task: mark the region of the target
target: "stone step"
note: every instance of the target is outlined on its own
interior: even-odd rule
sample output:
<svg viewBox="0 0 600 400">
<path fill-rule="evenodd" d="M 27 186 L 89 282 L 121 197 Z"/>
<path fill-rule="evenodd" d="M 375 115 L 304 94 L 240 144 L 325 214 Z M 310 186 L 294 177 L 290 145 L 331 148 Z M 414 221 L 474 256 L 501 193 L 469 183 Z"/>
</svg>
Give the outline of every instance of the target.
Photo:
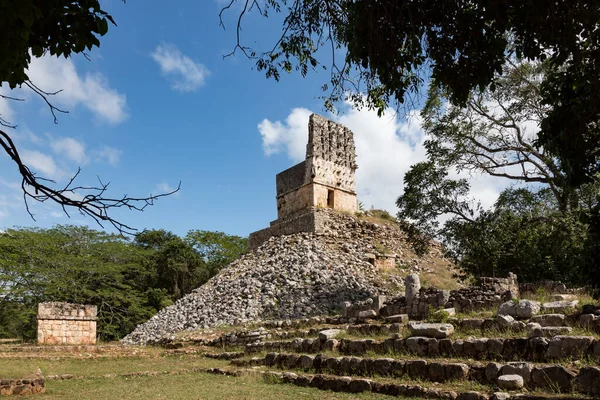
<svg viewBox="0 0 600 400">
<path fill-rule="evenodd" d="M 246 353 L 254 353 L 264 351 L 294 351 L 312 353 L 327 351 L 334 351 L 348 355 L 363 355 L 369 352 L 377 354 L 411 354 L 423 357 L 454 357 L 471 358 L 479 360 L 497 360 L 514 361 L 518 360 L 533 361 L 568 360 L 600 360 L 600 339 L 587 336 L 557 336 L 550 339 L 541 337 L 527 338 L 505 338 L 439 339 L 422 337 L 400 338 L 380 340 L 362 339 L 363 340 L 343 339 L 339 340 L 333 339 L 323 340 L 308 338 L 304 339 L 298 338 L 291 341 L 273 341 L 247 345 L 245 349 Z"/>
<path fill-rule="evenodd" d="M 581 400 L 588 398 L 572 394 L 564 396 L 553 394 L 538 394 L 495 392 L 462 391 L 452 387 L 433 387 L 429 385 L 423 385 L 416 382 L 404 383 L 393 380 L 367 379 L 323 374 L 310 374 L 287 372 L 267 371 L 262 373 L 268 381 L 286 384 L 293 384 L 298 386 L 338 392 L 357 393 L 369 392 L 397 397 L 428 399 L 473 400 Z"/>
<path fill-rule="evenodd" d="M 575 386 L 582 388 L 582 382 L 588 379 L 587 372 L 580 377 L 577 369 L 570 369 L 560 365 L 551 365 L 535 363 L 521 362 L 500 363 L 494 362 L 484 363 L 465 360 L 461 362 L 449 362 L 443 359 L 425 360 L 410 360 L 394 358 L 348 357 L 335 357 L 322 354 L 317 355 L 286 353 L 270 353 L 263 357 L 258 357 L 242 360 L 236 360 L 231 364 L 243 367 L 264 365 L 269 368 L 276 368 L 307 371 L 324 372 L 336 375 L 367 376 L 378 376 L 398 378 L 406 377 L 412 379 L 436 382 L 474 381 L 486 385 L 494 385 L 499 384 L 498 380 L 501 376 L 510 375 L 518 375 L 525 386 L 529 389 L 535 389 L 543 391 L 569 393 L 573 391 Z M 584 388 L 584 393 L 589 392 Z"/>
</svg>

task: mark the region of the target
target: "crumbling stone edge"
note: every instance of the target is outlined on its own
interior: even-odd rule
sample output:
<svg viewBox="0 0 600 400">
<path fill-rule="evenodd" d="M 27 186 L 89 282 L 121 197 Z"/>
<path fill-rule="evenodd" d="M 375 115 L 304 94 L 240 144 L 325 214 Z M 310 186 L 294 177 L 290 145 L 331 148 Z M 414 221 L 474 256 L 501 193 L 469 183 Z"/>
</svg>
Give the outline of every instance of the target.
<svg viewBox="0 0 600 400">
<path fill-rule="evenodd" d="M 20 379 L 0 380 L 0 395 L 28 395 L 45 393 L 45 380 L 42 378 L 37 378 L 33 379 Z"/>
</svg>

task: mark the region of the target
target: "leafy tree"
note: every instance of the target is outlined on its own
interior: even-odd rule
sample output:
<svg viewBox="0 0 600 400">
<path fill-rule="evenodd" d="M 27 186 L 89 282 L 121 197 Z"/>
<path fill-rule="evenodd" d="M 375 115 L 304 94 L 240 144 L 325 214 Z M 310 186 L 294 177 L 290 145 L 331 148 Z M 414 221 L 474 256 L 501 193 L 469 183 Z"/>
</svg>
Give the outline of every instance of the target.
<svg viewBox="0 0 600 400">
<path fill-rule="evenodd" d="M 457 219 L 469 222 L 475 222 L 475 210 L 468 196 L 470 187 L 466 179 L 456 180 L 447 179 L 448 173 L 446 168 L 440 167 L 431 161 L 414 164 L 404 176 L 404 193 L 398 199 L 396 204 L 399 208 L 398 218 L 403 229 L 407 233 L 409 241 L 420 255 L 428 251 L 430 241 L 439 236 L 441 228 L 439 218 L 446 215 L 451 215 Z"/>
<path fill-rule="evenodd" d="M 464 270 L 477 276 L 505 276 L 510 272 L 516 272 L 522 281 L 531 282 L 543 279 L 557 280 L 572 284 L 588 284 L 585 274 L 587 263 L 583 256 L 588 238 L 588 228 L 576 213 L 563 213 L 559 211 L 548 189 L 543 189 L 536 192 L 522 189 L 506 189 L 500 196 L 493 209 L 481 214 L 472 222 L 451 218 L 445 225 L 444 240 L 447 244 L 448 253 Z"/>
<path fill-rule="evenodd" d="M 175 234 L 162 230 L 153 230 L 143 232 L 136 236 L 135 243 L 145 250 L 146 256 L 144 260 L 147 270 L 152 271 L 150 286 L 165 289 L 170 299 L 175 301 L 207 281 L 210 277 L 205 262 L 192 246 Z"/>
<path fill-rule="evenodd" d="M 197 230 L 190 230 L 185 238 L 186 242 L 190 244 L 199 254 L 205 262 L 208 270 L 211 276 L 215 275 L 224 267 L 248 251 L 248 239 L 238 236 L 226 234 L 222 232 L 218 232 Z"/>
<path fill-rule="evenodd" d="M 426 251 L 431 240 L 441 240 L 448 256 L 455 261 L 464 272 L 476 276 L 504 276 L 509 272 L 516 272 L 522 281 L 535 281 L 541 279 L 553 279 L 576 285 L 581 285 L 599 281 L 590 279 L 597 274 L 597 237 L 590 228 L 590 210 L 596 210 L 599 203 L 600 184 L 587 185 L 577 190 L 578 198 L 589 198 L 580 194 L 586 192 L 596 192 L 596 200 L 588 204 L 591 208 L 583 203 L 578 208 L 567 211 L 561 210 L 555 196 L 549 188 L 514 188 L 503 190 L 493 208 L 486 210 L 469 197 L 469 186 L 467 180 L 453 180 L 448 178 L 447 170 L 430 162 L 415 164 L 405 176 L 405 192 L 397 201 L 400 211 L 398 216 L 416 250 L 422 253 Z"/>
<path fill-rule="evenodd" d="M 578 206 L 575 189 L 568 180 L 568 173 L 549 150 L 539 145 L 538 129 L 545 117 L 550 112 L 550 108 L 542 103 L 540 92 L 541 81 L 548 73 L 548 63 L 523 63 L 518 65 L 512 64 L 506 69 L 504 76 L 498 77 L 495 90 L 487 90 L 471 94 L 464 106 L 449 105 L 448 98 L 434 83 L 431 87 L 428 100 L 422 112 L 424 122 L 423 126 L 428 136 L 425 145 L 429 158 L 442 166 L 454 167 L 460 171 L 464 170 L 520 182 L 541 184 L 549 188 L 555 197 L 560 209 L 565 211 Z"/>
<path fill-rule="evenodd" d="M 148 271 L 141 266 L 139 250 L 116 236 L 82 227 L 68 226 L 58 226 L 52 229 L 45 230 L 34 228 L 10 229 L 0 235 L 0 321 L 5 321 L 3 335 L 14 336 L 18 335 L 31 339 L 35 334 L 35 319 L 38 303 L 46 301 L 62 301 L 97 305 L 98 309 L 98 333 L 103 340 L 116 339 L 131 331 L 135 326 L 151 317 L 157 310 L 150 303 L 146 285 Z"/>
<path fill-rule="evenodd" d="M 10 229 L 0 235 L 0 337 L 22 337 L 33 340 L 36 333 L 37 304 L 47 301 L 61 301 L 96 305 L 98 309 L 98 333 L 103 340 L 119 339 L 160 310 L 204 283 L 218 272 L 223 266 L 239 256 L 247 247 L 246 239 L 217 232 L 191 231 L 185 239 L 165 230 L 146 231 L 138 235 L 133 243 L 118 236 L 77 226 L 57 226 L 51 229 L 26 228 Z"/>
<path fill-rule="evenodd" d="M 109 23 L 115 24 L 112 16 L 102 9 L 99 0 L 0 0 L 0 87 L 7 86 L 11 89 L 22 87 L 33 92 L 44 100 L 57 123 L 56 113 L 67 112 L 52 105 L 51 98 L 56 93 L 50 93 L 39 87 L 29 79 L 27 73 L 32 57 L 41 57 L 45 55 L 68 58 L 74 54 L 82 54 L 100 46 L 100 38 L 108 32 Z M 58 203 L 67 214 L 67 209 L 74 209 L 92 218 L 99 224 L 108 223 L 114 227 L 121 233 L 131 233 L 136 230 L 109 215 L 114 208 L 126 208 L 140 211 L 153 204 L 156 199 L 175 192 L 143 197 L 132 197 L 125 195 L 117 198 L 105 196 L 110 184 L 99 181 L 98 185 L 90 187 L 75 185 L 78 171 L 64 187 L 52 187 L 52 181 L 36 175 L 22 160 L 18 150 L 9 133 L 0 128 L 0 146 L 15 163 L 22 179 L 21 186 L 24 196 L 26 208 L 32 218 L 35 218 L 29 209 L 28 200 L 42 202 L 49 201 Z M 17 127 L 0 115 L 0 127 L 11 128 Z M 0 94 L 2 98 L 15 101 L 22 100 L 12 95 Z M 74 192 L 80 192 L 81 196 L 73 196 Z"/>
<path fill-rule="evenodd" d="M 453 104 L 465 105 L 474 90 L 495 89 L 497 78 L 503 76 L 508 62 L 514 60 L 547 61 L 552 71 L 544 77 L 539 87 L 541 103 L 550 109 L 541 122 L 540 144 L 556 155 L 570 182 L 575 186 L 591 180 L 600 167 L 600 133 L 599 129 L 600 103 L 595 100 L 600 87 L 600 73 L 597 61 L 600 57 L 600 2 L 589 0 L 530 1 L 488 0 L 483 1 L 423 0 L 231 0 L 221 11 L 221 17 L 237 3 L 242 3 L 236 19 L 237 42 L 233 52 L 240 51 L 256 62 L 257 69 L 265 72 L 267 77 L 280 79 L 281 73 L 296 70 L 305 76 L 310 69 L 323 66 L 322 57 L 331 63 L 331 85 L 324 85 L 327 108 L 333 108 L 334 103 L 348 97 L 356 104 L 377 108 L 381 114 L 389 103 L 409 101 L 427 79 L 432 79 L 447 94 Z M 266 51 L 260 51 L 243 45 L 241 32 L 245 16 L 254 11 L 265 17 L 280 13 L 284 16 L 282 33 Z M 326 46 L 331 48 L 330 53 L 321 51 Z"/>
</svg>

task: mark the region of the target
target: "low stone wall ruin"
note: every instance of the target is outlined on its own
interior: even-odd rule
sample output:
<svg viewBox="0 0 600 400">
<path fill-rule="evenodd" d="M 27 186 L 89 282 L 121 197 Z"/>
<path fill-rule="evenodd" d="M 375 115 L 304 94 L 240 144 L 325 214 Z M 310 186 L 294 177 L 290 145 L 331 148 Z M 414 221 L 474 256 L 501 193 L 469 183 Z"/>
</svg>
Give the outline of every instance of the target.
<svg viewBox="0 0 600 400">
<path fill-rule="evenodd" d="M 34 379 L 22 379 L 0 380 L 0 395 L 27 395 L 45 393 L 45 382 L 43 378 L 38 378 Z"/>
<path fill-rule="evenodd" d="M 265 351 L 290 351 L 310 353 L 317 353 L 327 351 L 336 351 L 344 355 L 361 356 L 369 353 L 382 354 L 411 355 L 427 357 L 439 357 L 452 358 L 456 357 L 471 358 L 478 360 L 526 361 L 545 362 L 555 360 L 600 360 L 600 340 L 587 336 L 558 336 L 548 339 L 539 337 L 529 338 L 505 338 L 445 339 L 439 339 L 423 337 L 415 337 L 380 340 L 364 339 L 360 340 L 344 339 L 339 340 L 333 339 L 324 340 L 309 338 L 299 338 L 289 341 L 271 341 L 245 345 L 245 353 L 255 353 Z"/>
<path fill-rule="evenodd" d="M 96 344 L 96 338 L 97 310 L 96 306 L 65 303 L 57 302 L 49 302 L 47 303 L 40 303 L 38 307 L 38 327 L 37 338 L 39 344 L 84 345 Z"/>
<path fill-rule="evenodd" d="M 405 282 L 406 287 L 405 296 L 401 296 L 390 299 L 380 311 L 381 315 L 388 316 L 402 314 L 408 314 L 411 319 L 427 319 L 430 310 L 454 308 L 456 312 L 476 311 L 496 307 L 508 300 L 519 297 L 519 287 L 516 274 L 509 273 L 508 278 L 493 278 L 485 277 L 480 279 L 480 285 L 451 291 L 432 288 L 421 288 L 419 277 L 415 274 L 408 276 Z"/>
</svg>

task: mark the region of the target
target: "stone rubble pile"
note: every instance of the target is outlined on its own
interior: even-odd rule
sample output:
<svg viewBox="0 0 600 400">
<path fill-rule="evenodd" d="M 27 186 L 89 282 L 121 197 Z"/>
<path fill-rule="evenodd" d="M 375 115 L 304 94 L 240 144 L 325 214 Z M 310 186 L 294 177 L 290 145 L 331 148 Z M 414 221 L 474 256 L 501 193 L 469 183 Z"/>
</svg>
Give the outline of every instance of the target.
<svg viewBox="0 0 600 400">
<path fill-rule="evenodd" d="M 122 340 L 128 344 L 143 344 L 160 342 L 171 338 L 175 333 L 208 328 L 223 325 L 238 325 L 270 319 L 295 319 L 308 316 L 329 315 L 339 312 L 344 302 L 357 302 L 373 296 L 388 294 L 393 286 L 379 276 L 376 267 L 367 261 L 363 255 L 374 251 L 374 243 L 379 243 L 395 253 L 410 257 L 403 234 L 398 227 L 364 221 L 351 216 L 317 208 L 314 212 L 321 213 L 328 218 L 326 227 L 321 234 L 302 233 L 286 236 L 272 237 L 257 249 L 235 261 L 204 285 L 171 306 L 164 309 Z"/>
</svg>

